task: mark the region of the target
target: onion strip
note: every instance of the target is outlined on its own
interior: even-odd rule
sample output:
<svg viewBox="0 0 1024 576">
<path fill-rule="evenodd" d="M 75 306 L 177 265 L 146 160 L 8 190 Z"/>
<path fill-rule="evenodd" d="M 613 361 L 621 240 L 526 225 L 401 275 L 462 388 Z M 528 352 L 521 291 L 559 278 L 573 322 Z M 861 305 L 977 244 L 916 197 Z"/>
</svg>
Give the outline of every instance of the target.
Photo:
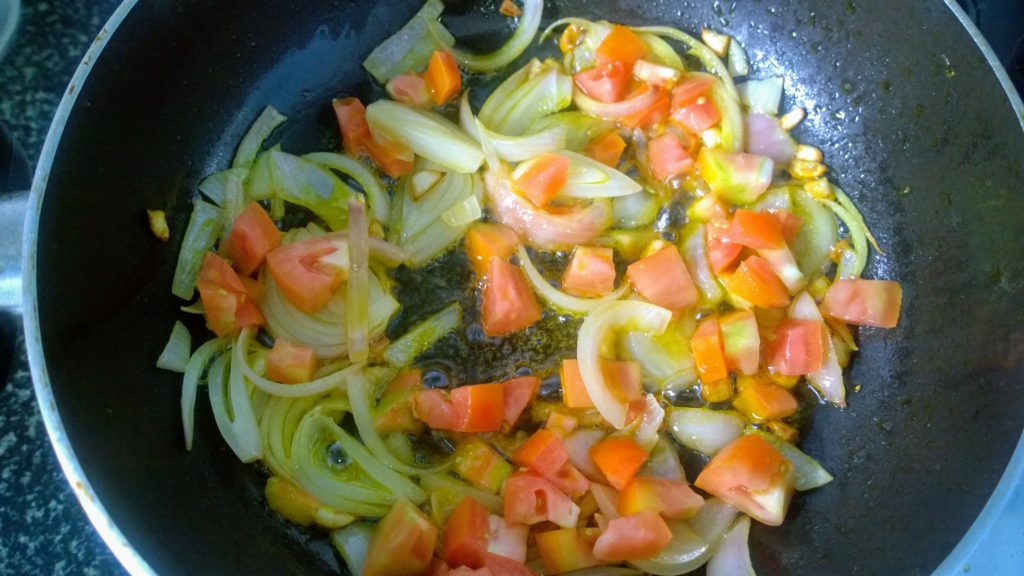
<svg viewBox="0 0 1024 576">
<path fill-rule="evenodd" d="M 573 101 L 581 111 L 591 115 L 603 118 L 614 119 L 641 112 L 651 107 L 656 101 L 659 95 L 657 89 L 647 85 L 642 92 L 626 100 L 613 103 L 605 103 L 589 97 L 579 89 L 575 89 L 573 93 Z"/>
<path fill-rule="evenodd" d="M 365 203 L 361 196 L 356 196 L 349 199 L 349 236 L 348 241 L 349 263 L 349 272 L 346 284 L 346 329 L 349 361 L 354 362 L 365 362 L 369 354 L 369 277 L 368 222 Z"/>
<path fill-rule="evenodd" d="M 376 220 L 380 222 L 387 222 L 390 211 L 390 204 L 388 194 L 381 182 L 365 164 L 344 154 L 325 152 L 317 152 L 304 155 L 303 158 L 320 166 L 343 173 L 353 179 L 365 192 L 369 206 Z"/>
<path fill-rule="evenodd" d="M 460 104 L 459 117 L 461 127 L 476 141 L 480 142 L 483 131 L 490 140 L 498 156 L 509 162 L 518 162 L 532 158 L 544 153 L 560 151 L 565 148 L 567 131 L 564 127 L 554 127 L 528 135 L 520 136 L 509 136 L 492 131 L 478 123 L 469 104 L 469 90 L 467 89 L 463 94 Z"/>
<path fill-rule="evenodd" d="M 567 312 L 578 314 L 585 314 L 604 304 L 619 300 L 629 291 L 629 285 L 626 281 L 616 290 L 604 296 L 597 298 L 585 298 L 573 296 L 555 288 L 544 278 L 534 265 L 524 247 L 520 245 L 517 250 L 517 255 L 522 268 L 537 294 L 549 304 Z"/>
<path fill-rule="evenodd" d="M 312 381 L 299 384 L 283 384 L 271 381 L 257 374 L 248 363 L 248 349 L 255 331 L 251 326 L 242 329 L 235 344 L 233 354 L 237 357 L 244 375 L 256 386 L 271 395 L 293 398 L 311 396 L 342 387 L 352 374 L 362 369 L 363 363 L 353 364 L 334 373 Z"/>
<path fill-rule="evenodd" d="M 451 52 L 458 62 L 473 72 L 491 72 L 499 70 L 513 61 L 527 49 L 538 31 L 540 25 L 543 9 L 543 0 L 523 0 L 523 12 L 518 25 L 511 38 L 499 49 L 489 54 L 481 55 L 470 54 L 452 47 Z M 440 25 L 432 20 L 428 25 L 433 30 Z"/>
<path fill-rule="evenodd" d="M 222 337 L 207 341 L 195 351 L 189 360 L 184 374 L 181 398 L 181 412 L 186 450 L 191 450 L 192 446 L 194 429 L 194 408 L 197 391 L 203 373 L 212 357 L 225 351 L 230 343 L 230 339 Z"/>
<path fill-rule="evenodd" d="M 687 46 L 690 52 L 697 57 L 708 71 L 720 77 L 725 84 L 726 92 L 733 100 L 738 102 L 739 98 L 735 85 L 726 65 L 709 47 L 699 40 L 680 30 L 665 26 L 646 26 L 630 28 L 636 33 L 648 33 L 677 41 Z"/>
</svg>

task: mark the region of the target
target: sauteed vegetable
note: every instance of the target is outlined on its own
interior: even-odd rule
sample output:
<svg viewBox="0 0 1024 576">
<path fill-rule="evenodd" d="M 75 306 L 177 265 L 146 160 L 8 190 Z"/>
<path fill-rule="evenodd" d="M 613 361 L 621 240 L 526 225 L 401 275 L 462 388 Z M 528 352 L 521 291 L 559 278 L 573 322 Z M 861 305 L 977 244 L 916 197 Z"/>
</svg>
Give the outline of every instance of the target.
<svg viewBox="0 0 1024 576">
<path fill-rule="evenodd" d="M 214 335 L 193 351 L 186 325 L 177 322 L 157 366 L 184 373 L 181 407 L 186 449 L 192 448 L 196 391 L 205 384 L 220 434 L 240 461 L 263 463 L 268 506 L 293 523 L 325 529 L 353 575 L 683 574 L 706 564 L 709 575 L 753 573 L 746 542 L 751 522 L 782 525 L 792 495 L 830 483 L 831 475 L 798 447 L 801 423 L 814 405 L 846 406 L 843 372 L 857 346 L 851 325 L 893 329 L 899 320 L 902 290 L 896 281 L 861 279 L 874 238 L 850 197 L 829 180 L 821 151 L 793 138 L 803 110 L 782 111 L 783 78 L 733 81 L 749 73 L 748 59 L 736 39 L 706 29 L 698 40 L 679 30 L 567 18 L 554 23 L 539 38 L 556 42 L 562 58 L 521 60 L 539 32 L 542 1 L 505 2 L 500 13 L 520 19 L 507 43 L 491 55 L 462 51 L 440 21 L 442 3 L 429 0 L 411 21 L 372 52 L 363 65 L 389 96 L 369 103 L 344 95 L 331 103 L 340 127 L 340 150 L 294 155 L 272 142 L 285 117 L 267 106 L 241 142 L 230 168 L 202 180 L 180 252 L 171 292 L 193 302 L 182 311 L 201 314 Z"/>
</svg>

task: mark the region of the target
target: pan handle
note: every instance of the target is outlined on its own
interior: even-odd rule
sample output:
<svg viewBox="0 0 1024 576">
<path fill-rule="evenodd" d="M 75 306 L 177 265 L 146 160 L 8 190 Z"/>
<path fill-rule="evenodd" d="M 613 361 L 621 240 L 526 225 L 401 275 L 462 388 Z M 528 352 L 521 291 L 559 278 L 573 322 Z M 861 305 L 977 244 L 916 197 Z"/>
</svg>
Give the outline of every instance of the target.
<svg viewBox="0 0 1024 576">
<path fill-rule="evenodd" d="M 8 310 L 17 314 L 21 312 L 22 296 L 22 234 L 29 196 L 29 191 L 7 193 L 0 193 L 0 310 Z"/>
</svg>

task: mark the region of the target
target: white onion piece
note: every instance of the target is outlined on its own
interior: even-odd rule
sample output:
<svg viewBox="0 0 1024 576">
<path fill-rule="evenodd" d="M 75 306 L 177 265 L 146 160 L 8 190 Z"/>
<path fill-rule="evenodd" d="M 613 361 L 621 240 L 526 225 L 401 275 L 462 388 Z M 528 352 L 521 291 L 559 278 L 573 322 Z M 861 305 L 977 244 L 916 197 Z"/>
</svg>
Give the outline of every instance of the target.
<svg viewBox="0 0 1024 576">
<path fill-rule="evenodd" d="M 351 574 L 362 575 L 369 545 L 373 532 L 373 525 L 365 522 L 359 522 L 331 532 L 330 539 L 332 543 L 342 557 Z"/>
<path fill-rule="evenodd" d="M 778 164 L 788 164 L 793 158 L 796 152 L 796 142 L 790 134 L 783 129 L 778 119 L 772 116 L 751 112 L 746 115 L 747 151 L 756 154 L 769 157 Z"/>
<path fill-rule="evenodd" d="M 600 352 L 614 336 L 614 332 L 622 328 L 660 334 L 665 330 L 672 317 L 671 311 L 652 304 L 639 301 L 617 301 L 603 304 L 590 312 L 583 322 L 579 330 L 577 349 L 577 356 L 582 380 L 599 413 L 615 428 L 620 429 L 625 426 L 629 403 L 613 392 L 602 371 Z"/>
<path fill-rule="evenodd" d="M 778 114 L 782 98 L 784 81 L 782 77 L 771 77 L 763 80 L 750 80 L 736 86 L 740 100 L 749 108 L 750 112 L 774 116 Z"/>
<path fill-rule="evenodd" d="M 262 458 L 263 454 L 260 432 L 250 399 L 249 386 L 235 356 L 226 354 L 219 357 L 210 368 L 208 387 L 210 402 L 217 426 L 224 440 L 239 459 L 243 462 L 252 462 Z"/>
<path fill-rule="evenodd" d="M 589 479 L 598 483 L 607 481 L 603 474 L 597 467 L 589 454 L 590 449 L 605 437 L 605 432 L 599 429 L 589 428 L 575 431 L 564 440 L 564 445 L 568 454 L 569 461 Z"/>
<path fill-rule="evenodd" d="M 362 196 L 355 196 L 349 200 L 348 244 L 349 270 L 346 286 L 346 310 L 345 319 L 349 361 L 354 362 L 364 362 L 369 356 L 369 300 L 370 296 L 369 281 L 369 272 L 368 222 L 365 202 Z"/>
<path fill-rule="evenodd" d="M 802 451 L 794 445 L 785 441 L 773 434 L 758 429 L 748 428 L 745 433 L 758 435 L 778 450 L 792 465 L 792 477 L 794 490 L 804 491 L 819 487 L 828 483 L 834 479 L 830 473 L 813 458 Z"/>
<path fill-rule="evenodd" d="M 156 365 L 159 368 L 180 373 L 184 373 L 187 368 L 191 353 L 191 336 L 184 324 L 179 321 L 175 321 L 167 343 L 157 360 Z"/>
<path fill-rule="evenodd" d="M 665 410 L 659 403 L 652 394 L 645 395 L 645 408 L 644 412 L 640 417 L 639 423 L 634 434 L 634 438 L 638 444 L 646 450 L 651 451 L 658 442 L 660 437 L 658 431 L 665 417 Z"/>
<path fill-rule="evenodd" d="M 648 573 L 658 576 L 676 576 L 693 571 L 708 561 L 716 547 L 733 522 L 738 512 L 731 506 L 716 498 L 707 499 L 697 516 L 688 521 L 675 520 L 667 521 L 673 533 L 673 539 L 656 557 L 647 560 L 630 562 L 630 564 Z"/>
<path fill-rule="evenodd" d="M 481 141 L 480 131 L 484 131 L 492 143 L 499 157 L 510 162 L 519 162 L 533 158 L 542 154 L 562 150 L 566 145 L 567 130 L 563 127 L 553 127 L 535 133 L 522 136 L 510 136 L 497 133 L 479 125 L 472 112 L 469 102 L 469 90 L 465 90 L 460 103 L 459 119 L 462 127 L 474 140 Z"/>
<path fill-rule="evenodd" d="M 619 491 L 609 485 L 598 482 L 591 483 L 591 492 L 601 513 L 605 516 L 606 520 L 612 520 L 620 517 L 618 510 L 618 504 L 620 495 Z"/>
<path fill-rule="evenodd" d="M 671 441 L 661 436 L 651 451 L 647 460 L 637 475 L 661 478 L 683 482 L 687 482 L 685 470 L 682 465 L 677 450 Z"/>
<path fill-rule="evenodd" d="M 496 51 L 485 55 L 470 54 L 454 48 L 451 51 L 456 60 L 472 72 L 490 72 L 499 70 L 514 60 L 527 49 L 539 29 L 543 10 L 543 0 L 523 0 L 523 12 L 518 25 L 511 38 Z M 436 24 L 432 22 L 431 27 Z"/>
<path fill-rule="evenodd" d="M 186 450 L 191 450 L 194 431 L 194 408 L 199 382 L 211 358 L 215 355 L 223 353 L 232 341 L 226 337 L 221 337 L 207 342 L 200 346 L 190 358 L 185 370 L 180 405 Z"/>
<path fill-rule="evenodd" d="M 366 107 L 366 120 L 375 137 L 382 136 L 398 141 L 410 149 L 416 154 L 459 173 L 474 173 L 484 160 L 479 145 L 449 120 L 436 112 L 418 109 L 407 105 L 384 99 L 374 102 Z"/>
<path fill-rule="evenodd" d="M 643 192 L 643 187 L 631 178 L 619 171 L 593 159 L 571 151 L 564 150 L 558 153 L 569 159 L 570 163 L 567 181 L 559 193 L 560 197 L 581 198 L 608 198 L 625 196 Z"/>
<path fill-rule="evenodd" d="M 704 43 L 690 35 L 675 28 L 664 26 L 632 27 L 633 32 L 642 33 L 648 33 L 667 38 L 684 44 L 689 48 L 689 52 L 698 58 L 709 72 L 720 77 L 725 85 L 727 94 L 734 100 L 739 100 L 735 85 L 727 67 L 717 55 Z"/>
<path fill-rule="evenodd" d="M 605 103 L 589 97 L 579 89 L 574 89 L 573 100 L 580 110 L 593 116 L 610 119 L 615 119 L 644 111 L 651 107 L 657 100 L 659 96 L 658 90 L 649 86 L 644 91 L 620 102 Z"/>
<path fill-rule="evenodd" d="M 603 304 L 621 299 L 628 292 L 629 284 L 624 282 L 617 290 L 598 298 L 585 298 L 573 296 L 555 288 L 545 279 L 532 263 L 525 248 L 518 246 L 517 255 L 521 266 L 534 289 L 539 296 L 551 305 L 568 312 L 584 314 Z"/>
<path fill-rule="evenodd" d="M 710 456 L 716 453 L 725 446 L 741 436 L 746 425 L 745 419 L 738 412 L 712 410 L 705 408 L 695 408 L 681 407 L 671 409 L 668 419 L 670 428 L 674 437 L 685 446 Z"/>
<path fill-rule="evenodd" d="M 707 576 L 754 576 L 755 573 L 752 566 L 749 552 L 748 539 L 751 521 L 749 516 L 743 515 L 732 527 L 721 540 L 714 555 L 708 562 L 706 572 Z"/>
<path fill-rule="evenodd" d="M 825 357 L 821 369 L 806 376 L 815 389 L 820 393 L 825 400 L 841 407 L 846 406 L 845 391 L 842 369 L 838 362 L 836 353 L 823 318 L 813 298 L 804 291 L 791 304 L 789 313 L 792 318 L 820 322 L 823 333 Z"/>
</svg>

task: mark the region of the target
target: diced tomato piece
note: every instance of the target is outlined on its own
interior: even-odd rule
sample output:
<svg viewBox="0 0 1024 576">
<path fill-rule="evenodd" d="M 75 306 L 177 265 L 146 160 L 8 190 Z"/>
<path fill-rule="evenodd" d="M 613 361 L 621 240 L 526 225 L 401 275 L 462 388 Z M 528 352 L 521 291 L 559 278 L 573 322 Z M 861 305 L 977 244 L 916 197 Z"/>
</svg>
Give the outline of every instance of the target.
<svg viewBox="0 0 1024 576">
<path fill-rule="evenodd" d="M 766 378 L 746 378 L 740 380 L 739 391 L 733 401 L 733 407 L 745 415 L 751 420 L 758 422 L 781 419 L 793 415 L 797 410 L 797 401 L 790 391 L 773 383 Z"/>
<path fill-rule="evenodd" d="M 574 416 L 557 411 L 551 411 L 545 424 L 545 428 L 563 437 L 573 432 L 577 427 L 579 423 L 579 419 Z"/>
<path fill-rule="evenodd" d="M 546 153 L 520 164 L 513 173 L 513 181 L 517 190 L 529 199 L 538 207 L 543 207 L 557 195 L 567 182 L 570 164 L 569 159 L 563 155 L 551 153 Z"/>
<path fill-rule="evenodd" d="M 509 560 L 519 563 L 525 562 L 527 557 L 527 542 L 529 537 L 530 527 L 517 524 L 510 525 L 500 516 L 491 513 L 488 518 L 489 539 L 487 548 L 488 556 L 497 555 Z M 494 569 L 494 564 L 488 559 L 487 566 Z"/>
<path fill-rule="evenodd" d="M 574 74 L 574 80 L 579 89 L 589 97 L 604 103 L 612 103 L 622 101 L 628 92 L 631 80 L 629 71 L 622 62 L 611 62 L 600 64 L 592 68 Z"/>
<path fill-rule="evenodd" d="M 894 281 L 857 279 L 839 279 L 829 287 L 821 306 L 823 314 L 854 324 L 887 328 L 894 328 L 898 325 L 902 299 L 902 289 L 899 283 Z"/>
<path fill-rule="evenodd" d="M 672 121 L 693 134 L 699 134 L 719 123 L 722 117 L 718 108 L 710 98 L 703 96 L 692 103 L 674 109 L 671 114 Z"/>
<path fill-rule="evenodd" d="M 447 576 L 450 570 L 449 566 L 440 558 L 435 557 L 432 562 L 428 571 L 429 576 Z"/>
<path fill-rule="evenodd" d="M 464 566 L 449 570 L 445 576 L 496 576 L 490 568 L 474 569 Z"/>
<path fill-rule="evenodd" d="M 613 249 L 604 247 L 578 246 L 574 250 L 569 265 L 566 269 L 562 281 L 562 287 L 567 293 L 583 297 L 600 297 L 613 291 L 616 273 L 613 258 Z"/>
<path fill-rule="evenodd" d="M 539 429 L 516 449 L 511 456 L 512 461 L 519 466 L 530 468 L 542 474 L 549 470 L 556 470 L 568 462 L 568 455 L 560 437 L 548 429 Z"/>
<path fill-rule="evenodd" d="M 551 574 L 560 574 L 603 564 L 593 556 L 593 547 L 600 534 L 600 530 L 596 528 L 563 528 L 535 534 L 537 550 L 547 572 Z"/>
<path fill-rule="evenodd" d="M 413 164 L 413 156 L 410 150 L 395 142 L 379 142 L 374 137 L 365 118 L 365 108 L 358 98 L 335 99 L 332 103 L 341 129 L 344 149 L 350 155 L 357 156 L 365 153 L 386 173 L 393 178 L 397 178 L 411 171 Z"/>
<path fill-rule="evenodd" d="M 560 375 L 563 402 L 567 408 L 592 408 L 595 406 L 583 382 L 577 359 L 563 359 L 561 364 Z"/>
<path fill-rule="evenodd" d="M 627 27 L 616 24 L 598 47 L 595 54 L 599 63 L 616 62 L 622 62 L 630 69 L 637 60 L 647 55 L 648 51 L 646 43 L 637 35 Z"/>
<path fill-rule="evenodd" d="M 657 124 L 669 116 L 670 112 L 670 99 L 668 91 L 662 88 L 653 87 L 657 94 L 655 100 L 647 109 L 631 114 L 626 115 L 620 118 L 619 122 L 623 125 L 630 128 L 648 128 Z M 653 88 L 649 87 L 640 87 L 638 91 L 633 93 L 631 97 L 635 95 L 640 91 Z"/>
<path fill-rule="evenodd" d="M 691 337 L 691 351 L 698 374 L 702 383 L 709 383 L 728 378 L 728 370 L 719 322 L 716 317 L 710 316 L 701 320 Z"/>
<path fill-rule="evenodd" d="M 793 242 L 798 235 L 803 223 L 803 219 L 789 211 L 780 209 L 768 212 L 779 221 L 780 228 L 783 238 L 787 242 Z"/>
<path fill-rule="evenodd" d="M 230 232 L 221 245 L 221 251 L 227 259 L 231 260 L 234 267 L 244 276 L 251 276 L 262 264 L 267 254 L 280 245 L 281 234 L 269 216 L 259 203 L 253 201 L 232 223 Z"/>
<path fill-rule="evenodd" d="M 263 282 L 258 279 L 256 279 L 246 276 L 240 276 L 239 279 L 242 284 L 249 299 L 257 305 L 263 301 L 265 290 Z"/>
<path fill-rule="evenodd" d="M 537 576 L 536 573 L 524 564 L 497 554 L 488 554 L 486 566 L 496 576 Z"/>
<path fill-rule="evenodd" d="M 453 456 L 453 470 L 462 478 L 471 484 L 477 487 L 492 493 L 497 493 L 508 476 L 513 471 L 513 467 L 496 451 L 484 441 L 477 436 L 468 436 L 457 445 Z"/>
<path fill-rule="evenodd" d="M 420 423 L 413 413 L 412 408 L 412 396 L 422 389 L 422 373 L 418 370 L 407 370 L 394 379 L 388 386 L 377 405 L 374 416 L 374 426 L 382 434 L 398 432 L 417 432 L 421 427 Z"/>
<path fill-rule="evenodd" d="M 715 148 L 703 147 L 698 155 L 699 172 L 714 193 L 724 199 L 736 204 L 749 204 L 758 199 L 767 189 L 771 182 L 775 163 L 769 158 L 753 154 L 733 152 Z"/>
<path fill-rule="evenodd" d="M 536 396 L 539 389 L 540 382 L 539 378 L 532 376 L 524 376 L 501 383 L 504 389 L 504 410 L 503 423 L 507 429 L 512 428 L 516 423 L 524 410 Z"/>
<path fill-rule="evenodd" d="M 483 289 L 483 300 L 481 314 L 481 319 L 484 331 L 489 336 L 500 336 L 523 329 L 537 322 L 541 316 L 541 309 L 531 288 L 522 271 L 517 267 L 502 259 L 491 258 Z"/>
<path fill-rule="evenodd" d="M 317 361 L 314 351 L 310 348 L 292 343 L 282 338 L 277 338 L 267 358 L 267 375 L 269 379 L 283 383 L 293 384 L 307 382 L 312 380 L 317 366 Z"/>
<path fill-rule="evenodd" d="M 483 567 L 486 561 L 488 538 L 488 521 L 489 513 L 480 503 L 470 496 L 466 496 L 459 503 L 449 518 L 445 527 L 443 539 L 443 546 L 441 556 L 450 567 L 467 566 L 475 569 Z"/>
<path fill-rule="evenodd" d="M 371 135 L 370 139 L 364 145 L 367 154 L 374 163 L 391 178 L 398 178 L 412 171 L 414 155 L 410 149 L 396 141 L 384 141 L 376 139 Z"/>
<path fill-rule="evenodd" d="M 674 68 L 641 59 L 635 62 L 633 68 L 633 75 L 636 79 L 651 85 L 666 88 L 671 88 L 678 81 L 681 76 L 681 72 Z"/>
<path fill-rule="evenodd" d="M 665 182 L 681 174 L 691 171 L 694 166 L 694 161 L 680 142 L 673 134 L 667 132 L 664 134 L 651 140 L 648 144 L 648 160 L 651 173 L 656 179 Z"/>
<path fill-rule="evenodd" d="M 338 246 L 326 237 L 317 237 L 282 246 L 267 254 L 267 266 L 276 283 L 286 298 L 296 307 L 308 314 L 314 314 L 326 306 L 334 292 L 346 277 L 348 271 L 337 267 L 321 264 L 319 260 L 332 254 L 338 250 Z"/>
<path fill-rule="evenodd" d="M 626 147 L 626 143 L 616 132 L 612 131 L 604 134 L 596 138 L 588 144 L 585 150 L 586 154 L 595 160 L 614 168 L 618 166 L 622 155 Z"/>
<path fill-rule="evenodd" d="M 786 306 L 790 300 L 790 296 L 786 287 L 773 270 L 768 262 L 756 255 L 751 255 L 742 262 L 733 274 L 725 279 L 726 288 L 734 295 L 756 306 L 764 308 L 778 308 Z"/>
<path fill-rule="evenodd" d="M 435 50 L 431 57 L 427 68 L 424 74 L 424 80 L 427 88 L 435 104 L 441 105 L 458 95 L 461 89 L 461 75 L 456 62 L 451 53 L 446 50 Z"/>
<path fill-rule="evenodd" d="M 619 384 L 612 390 L 621 394 L 621 399 L 627 402 L 641 398 L 642 392 L 642 375 L 638 364 L 630 361 L 623 361 L 601 360 L 601 366 L 602 372 L 607 382 Z M 563 395 L 563 403 L 570 408 L 593 408 L 594 404 L 583 382 L 577 359 L 563 359 L 560 373 Z"/>
<path fill-rule="evenodd" d="M 514 472 L 506 481 L 504 489 L 504 516 L 507 523 L 531 525 L 545 521 L 550 521 L 562 527 L 574 527 L 578 521 L 580 509 L 573 501 L 549 481 L 535 472 Z"/>
<path fill-rule="evenodd" d="M 714 77 L 707 74 L 700 73 L 690 75 L 681 81 L 672 91 L 672 109 L 675 110 L 695 102 L 700 98 L 706 95 L 711 89 L 716 81 Z"/>
<path fill-rule="evenodd" d="M 696 305 L 698 298 L 697 290 L 678 250 L 674 245 L 669 245 L 655 253 L 631 264 L 627 269 L 626 277 L 641 296 L 647 301 L 675 312 Z"/>
<path fill-rule="evenodd" d="M 594 445 L 590 451 L 590 455 L 594 462 L 602 472 L 611 486 L 621 490 L 633 477 L 647 459 L 650 454 L 629 437 L 622 436 L 608 438 Z"/>
<path fill-rule="evenodd" d="M 429 107 L 432 102 L 431 93 L 423 77 L 417 74 L 411 73 L 405 73 L 392 78 L 387 82 L 386 89 L 391 98 L 399 102 L 422 108 Z"/>
<path fill-rule="evenodd" d="M 474 222 L 468 229 L 465 236 L 465 248 L 470 261 L 479 276 L 486 275 L 491 258 L 507 259 L 515 251 L 519 241 L 513 230 L 500 224 L 480 222 Z"/>
<path fill-rule="evenodd" d="M 586 494 L 590 487 L 590 481 L 571 462 L 567 462 L 552 473 L 550 471 L 542 475 L 556 486 L 559 490 L 573 498 L 579 498 Z"/>
<path fill-rule="evenodd" d="M 690 518 L 696 515 L 704 504 L 703 498 L 693 491 L 686 482 L 664 478 L 636 477 L 621 492 L 618 502 L 618 511 L 621 516 L 627 516 L 650 509 L 667 518 Z"/>
<path fill-rule="evenodd" d="M 811 320 L 788 319 L 774 330 L 774 340 L 767 345 L 766 361 L 768 368 L 774 372 L 785 375 L 794 376 L 809 374 L 820 370 L 824 361 L 825 340 L 824 327 L 822 322 Z"/>
<path fill-rule="evenodd" d="M 768 212 L 756 212 L 740 209 L 735 212 L 727 234 L 728 241 L 755 249 L 771 249 L 784 247 L 785 243 L 779 220 Z"/>
<path fill-rule="evenodd" d="M 231 334 L 244 327 L 262 324 L 264 319 L 259 309 L 248 295 L 245 287 L 227 261 L 211 252 L 206 254 L 196 284 L 204 309 L 208 325 L 219 336 Z"/>
<path fill-rule="evenodd" d="M 791 479 L 791 466 L 781 453 L 758 435 L 745 435 L 733 441 L 715 455 L 694 482 L 696 486 L 730 504 L 766 525 L 775 526 L 782 524 L 793 490 Z"/>
<path fill-rule="evenodd" d="M 504 389 L 502 385 L 497 383 L 488 383 L 458 387 L 452 390 L 450 396 L 457 420 L 460 424 L 459 430 L 465 432 L 491 432 L 500 430 L 504 417 Z"/>
<path fill-rule="evenodd" d="M 739 244 L 731 242 L 728 237 L 727 227 L 715 222 L 709 222 L 706 226 L 706 240 L 708 247 L 708 257 L 713 270 L 716 274 L 720 274 L 732 267 L 742 252 L 743 246 Z"/>
<path fill-rule="evenodd" d="M 760 360 L 760 339 L 756 317 L 752 311 L 744 310 L 739 310 L 720 315 L 719 323 L 727 369 L 748 375 L 757 373 Z"/>
<path fill-rule="evenodd" d="M 412 409 L 415 416 L 434 430 L 457 430 L 462 426 L 451 400 L 447 394 L 442 391 L 434 389 L 426 389 L 415 393 L 412 398 Z"/>
<path fill-rule="evenodd" d="M 596 558 L 611 562 L 646 559 L 659 553 L 672 539 L 672 531 L 656 511 L 648 509 L 634 514 L 610 520 L 607 527 L 595 543 L 593 552 Z"/>
<path fill-rule="evenodd" d="M 418 575 L 427 571 L 431 564 L 438 535 L 438 529 L 417 506 L 402 497 L 380 521 L 374 531 L 369 543 L 363 570 L 364 576 Z"/>
</svg>

